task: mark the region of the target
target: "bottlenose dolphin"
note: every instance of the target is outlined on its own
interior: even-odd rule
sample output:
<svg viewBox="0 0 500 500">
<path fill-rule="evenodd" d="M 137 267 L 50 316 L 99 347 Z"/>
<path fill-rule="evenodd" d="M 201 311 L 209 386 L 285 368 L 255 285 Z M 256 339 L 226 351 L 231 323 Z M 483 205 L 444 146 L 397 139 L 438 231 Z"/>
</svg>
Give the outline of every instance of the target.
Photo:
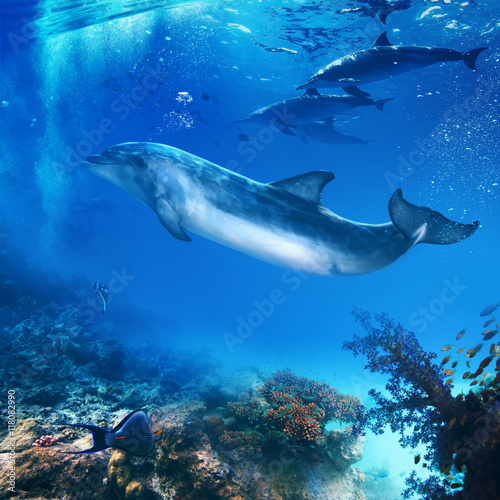
<svg viewBox="0 0 500 500">
<path fill-rule="evenodd" d="M 392 100 L 391 98 L 376 100 L 365 97 L 357 97 L 353 96 L 320 94 L 316 89 L 307 89 L 302 96 L 277 102 L 259 109 L 250 114 L 247 118 L 235 121 L 235 123 L 251 122 L 257 124 L 274 125 L 282 132 L 289 135 L 297 135 L 289 129 L 296 126 L 314 121 L 320 121 L 339 114 L 344 113 L 360 106 L 368 106 L 372 105 L 381 111 L 386 102 Z"/>
<path fill-rule="evenodd" d="M 167 231 L 177 239 L 191 241 L 185 230 L 275 265 L 317 275 L 352 276 L 376 271 L 389 265 L 398 259 L 417 243 L 452 244 L 471 236 L 476 230 L 479 223 L 465 224 L 456 223 L 429 209 L 415 206 L 404 200 L 400 190 L 396 191 L 389 202 L 389 211 L 392 221 L 384 224 L 363 224 L 347 220 L 331 212 L 321 204 L 320 197 L 323 187 L 334 178 L 333 172 L 315 171 L 267 184 L 255 181 L 176 148 L 154 143 L 125 143 L 108 148 L 100 155 L 88 157 L 82 164 L 84 168 L 124 189 L 154 211 Z"/>
<path fill-rule="evenodd" d="M 369 49 L 358 51 L 337 59 L 314 74 L 307 83 L 296 87 L 296 90 L 307 88 L 325 88 L 341 87 L 345 92 L 357 96 L 369 96 L 367 92 L 360 90 L 357 86 L 391 77 L 415 69 L 441 62 L 463 60 L 470 69 L 477 70 L 475 65 L 478 54 L 488 48 L 479 48 L 463 53 L 451 49 L 414 46 L 393 45 L 389 42 L 386 32 L 383 32 Z"/>
<path fill-rule="evenodd" d="M 366 145 L 374 140 L 364 140 L 355 136 L 343 134 L 336 130 L 333 123 L 333 118 L 328 119 L 320 122 L 316 121 L 299 126 L 299 136 L 304 143 L 308 144 L 308 137 L 323 143 L 332 144 L 339 144 L 343 145 L 358 144 Z"/>
</svg>

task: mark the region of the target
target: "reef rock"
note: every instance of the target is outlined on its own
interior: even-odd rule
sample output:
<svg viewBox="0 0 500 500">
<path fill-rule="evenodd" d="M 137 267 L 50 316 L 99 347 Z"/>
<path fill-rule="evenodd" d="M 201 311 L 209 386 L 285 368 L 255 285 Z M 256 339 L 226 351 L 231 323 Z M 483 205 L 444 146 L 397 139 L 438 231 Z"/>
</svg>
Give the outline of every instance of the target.
<svg viewBox="0 0 500 500">
<path fill-rule="evenodd" d="M 32 448 L 15 454 L 15 493 L 9 491 L 8 473 L 10 466 L 7 454 L 0 454 L 0 489 L 3 498 L 21 498 L 43 500 L 63 499 L 74 500 L 87 500 L 92 497 L 101 500 L 112 500 L 111 491 L 108 485 L 107 473 L 106 468 L 109 455 L 104 454 L 96 455 L 63 455 L 50 448 Z"/>
<path fill-rule="evenodd" d="M 286 440 L 272 442 L 276 447 L 272 453 L 259 451 L 261 442 L 257 438 L 241 439 L 242 432 L 224 430 L 224 421 L 219 417 L 202 418 L 206 407 L 200 402 L 193 401 L 168 406 L 152 415 L 153 429 L 163 429 L 163 440 L 156 445 L 152 454 L 142 462 L 120 451 L 114 451 L 109 465 L 109 481 L 120 500 L 139 498 L 164 499 L 187 498 L 207 498 L 232 500 L 254 498 L 261 500 L 329 500 L 361 500 L 365 498 L 361 489 L 365 477 L 360 470 L 349 465 L 362 457 L 363 438 L 351 436 L 340 431 L 328 442 L 328 446 L 342 457 L 337 461 L 329 458 L 325 451 L 308 447 L 289 447 Z M 229 445 L 221 438 L 230 435 L 234 441 Z"/>
<path fill-rule="evenodd" d="M 350 466 L 362 457 L 363 438 L 353 436 L 347 431 L 334 431 L 327 433 L 325 441 L 313 445 L 291 446 L 290 441 L 277 432 L 263 436 L 256 432 L 245 435 L 251 438 L 239 439 L 240 431 L 229 431 L 223 418 L 206 416 L 206 407 L 200 400 L 172 404 L 150 414 L 154 430 L 163 429 L 163 437 L 149 456 L 140 459 L 119 450 L 106 451 L 89 455 L 65 455 L 56 452 L 64 447 L 79 449 L 90 444 L 82 442 L 64 443 L 78 436 L 62 432 L 58 434 L 62 443 L 49 448 L 34 448 L 30 446 L 38 436 L 55 431 L 50 426 L 42 425 L 33 419 L 19 420 L 16 430 L 16 494 L 8 493 L 11 498 L 54 499 L 81 500 L 91 498 L 106 500 L 201 498 L 232 500 L 253 498 L 275 500 L 363 500 L 362 486 L 364 477 L 360 470 Z M 8 447 L 7 439 L 1 444 L 0 465 L 2 472 L 0 487 L 3 492 L 7 491 Z M 231 446 L 224 446 L 223 435 L 232 436 Z M 88 441 L 88 435 L 79 441 Z"/>
</svg>

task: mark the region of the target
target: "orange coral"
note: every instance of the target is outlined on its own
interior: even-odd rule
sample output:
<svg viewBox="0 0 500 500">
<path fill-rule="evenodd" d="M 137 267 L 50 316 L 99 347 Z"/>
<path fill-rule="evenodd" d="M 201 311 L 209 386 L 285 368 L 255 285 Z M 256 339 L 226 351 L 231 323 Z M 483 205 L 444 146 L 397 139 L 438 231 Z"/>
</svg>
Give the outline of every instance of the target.
<svg viewBox="0 0 500 500">
<path fill-rule="evenodd" d="M 263 414 L 266 421 L 271 422 L 285 434 L 299 440 L 310 441 L 320 434 L 326 422 L 332 419 L 344 421 L 356 421 L 363 409 L 360 399 L 354 396 L 344 395 L 327 384 L 311 380 L 304 377 L 299 377 L 289 371 L 278 371 L 268 380 L 264 383 L 260 390 L 264 397 L 271 407 Z"/>
</svg>

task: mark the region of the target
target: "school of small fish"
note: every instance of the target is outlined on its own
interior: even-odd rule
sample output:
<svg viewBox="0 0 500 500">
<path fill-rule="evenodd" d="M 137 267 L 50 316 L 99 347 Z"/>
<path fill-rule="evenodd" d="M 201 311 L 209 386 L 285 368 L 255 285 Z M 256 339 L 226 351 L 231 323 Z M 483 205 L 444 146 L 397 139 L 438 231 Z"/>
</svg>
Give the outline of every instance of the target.
<svg viewBox="0 0 500 500">
<path fill-rule="evenodd" d="M 474 371 L 470 370 L 463 373 L 462 378 L 465 380 L 471 380 L 470 385 L 472 387 L 479 384 L 484 388 L 488 382 L 494 385 L 500 384 L 500 341 L 498 344 L 492 343 L 489 348 L 489 355 L 484 358 L 479 364 L 478 368 Z M 483 341 L 474 347 L 467 349 L 463 347 L 458 348 L 456 352 L 458 354 L 465 353 L 467 367 L 470 369 L 470 360 L 476 356 L 483 347 L 483 342 L 490 340 L 500 332 L 500 323 L 496 324 L 494 328 L 487 328 L 496 321 L 496 317 L 492 316 L 486 320 L 482 326 L 485 329 L 482 331 Z M 446 385 L 451 385 L 454 379 L 452 378 L 456 371 L 455 369 L 459 362 L 458 358 L 452 361 L 451 369 L 445 367 L 454 356 L 450 353 L 442 359 L 441 364 L 445 376 L 449 378 L 445 382 Z M 492 315 L 500 306 L 500 302 L 490 304 L 481 311 L 480 316 L 484 317 Z M 483 374 L 484 370 L 496 357 L 497 359 L 495 370 L 496 374 L 492 382 L 488 377 L 494 374 L 489 371 Z M 441 348 L 441 352 L 449 352 L 455 347 L 451 344 L 446 344 Z M 456 340 L 463 338 L 466 332 L 465 328 L 456 333 Z M 483 381 L 474 380 L 482 374 Z"/>
</svg>

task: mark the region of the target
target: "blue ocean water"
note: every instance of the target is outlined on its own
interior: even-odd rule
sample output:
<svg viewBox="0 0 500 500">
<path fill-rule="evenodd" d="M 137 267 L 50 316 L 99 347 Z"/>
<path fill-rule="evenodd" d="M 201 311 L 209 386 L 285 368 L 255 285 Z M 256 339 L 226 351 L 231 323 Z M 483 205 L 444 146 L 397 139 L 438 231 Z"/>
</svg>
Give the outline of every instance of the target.
<svg viewBox="0 0 500 500">
<path fill-rule="evenodd" d="M 364 370 L 365 360 L 342 349 L 342 343 L 360 331 L 351 314 L 353 307 L 386 313 L 415 333 L 424 349 L 438 353 L 464 327 L 470 332 L 470 347 L 478 343 L 484 319 L 478 315 L 486 305 L 500 301 L 498 256 L 500 200 L 498 49 L 500 34 L 496 1 L 325 2 L 315 1 L 99 2 L 76 6 L 53 0 L 37 2 L 2 2 L 1 88 L 0 245 L 11 253 L 13 268 L 1 270 L 6 280 L 35 268 L 68 281 L 76 275 L 90 288 L 94 280 L 117 285 L 105 317 L 95 313 L 91 322 L 109 321 L 123 331 L 120 340 L 131 345 L 140 342 L 176 350 L 207 348 L 229 374 L 253 365 L 268 372 L 288 368 L 297 374 L 325 381 L 343 392 L 357 395 L 369 406 L 368 389 L 383 389 L 386 378 Z M 460 223 L 481 222 L 475 235 L 453 246 L 419 245 L 386 269 L 356 277 L 315 277 L 280 269 L 192 234 L 191 244 L 175 240 L 162 227 L 154 213 L 129 194 L 81 169 L 80 161 L 111 146 L 128 141 L 150 141 L 171 145 L 262 182 L 271 182 L 319 169 L 334 171 L 335 179 L 323 190 L 322 203 L 338 215 L 354 221 L 370 223 L 389 222 L 388 201 L 398 187 L 409 202 L 431 208 Z M 481 47 L 490 47 L 478 57 L 477 71 L 472 71 L 461 61 L 438 64 L 364 86 L 374 99 L 394 98 L 380 111 L 370 106 L 337 117 L 337 131 L 374 142 L 350 145 L 328 144 L 289 136 L 272 129 L 233 122 L 270 103 L 300 95 L 295 89 L 323 66 L 347 53 L 368 48 L 383 30 L 394 44 L 446 47 L 462 52 Z M 368 435 L 361 467 L 379 478 L 371 498 L 399 498 L 405 476 L 412 470 L 414 451 L 402 449 L 390 431 L 382 436 Z M 453 392 L 467 387 L 458 380 Z"/>
</svg>

